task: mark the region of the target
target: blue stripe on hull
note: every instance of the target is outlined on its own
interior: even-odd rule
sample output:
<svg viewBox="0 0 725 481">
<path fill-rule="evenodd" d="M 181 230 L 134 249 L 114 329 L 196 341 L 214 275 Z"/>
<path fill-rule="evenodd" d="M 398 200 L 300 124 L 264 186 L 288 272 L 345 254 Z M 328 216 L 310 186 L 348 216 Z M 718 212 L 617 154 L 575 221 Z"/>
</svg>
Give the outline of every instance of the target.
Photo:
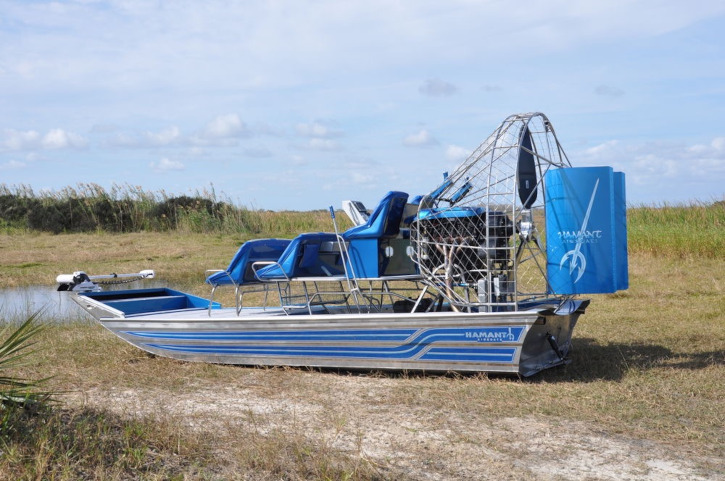
<svg viewBox="0 0 725 481">
<path fill-rule="evenodd" d="M 501 348 L 479 349 L 451 348 L 433 348 L 419 358 L 425 360 L 466 362 L 485 362 L 508 363 L 513 363 L 516 352 L 516 348 Z"/>
<path fill-rule="evenodd" d="M 125 331 L 124 333 L 135 337 L 172 339 L 198 341 L 215 340 L 232 340 L 295 341 L 377 341 L 381 340 L 396 341 L 404 341 L 416 333 L 417 329 L 387 329 L 383 330 L 358 330 L 336 331 L 268 331 L 246 332 L 171 332 Z"/>
<path fill-rule="evenodd" d="M 278 341 L 317 342 L 340 341 L 352 342 L 361 341 L 396 341 L 408 344 L 417 344 L 434 337 L 436 341 L 445 340 L 455 342 L 483 342 L 490 343 L 513 342 L 519 342 L 526 327 L 520 326 L 506 327 L 439 328 L 421 329 L 378 329 L 356 330 L 276 331 L 261 331 L 247 332 L 243 331 L 209 332 L 120 331 L 129 336 L 151 339 L 171 339 L 193 341 Z M 416 332 L 418 336 L 411 338 Z"/>
<path fill-rule="evenodd" d="M 500 327 L 406 329 L 393 330 L 387 329 L 336 331 L 268 331 L 246 332 L 146 332 L 128 331 L 123 334 L 157 341 L 141 343 L 147 348 L 196 355 L 219 356 L 308 357 L 358 359 L 422 360 L 437 361 L 513 363 L 518 349 L 509 345 L 494 346 L 500 344 L 520 343 L 527 328 L 522 326 Z M 165 340 L 188 341 L 183 343 L 163 342 Z M 329 345 L 336 342 L 347 342 L 343 345 Z"/>
<path fill-rule="evenodd" d="M 365 348 L 323 347 L 281 347 L 277 346 L 261 347 L 252 347 L 230 346 L 226 347 L 150 344 L 146 344 L 147 347 L 191 354 L 277 357 L 336 358 L 411 360 L 418 359 L 422 360 L 512 363 L 516 353 L 517 348 L 506 347 L 473 349 L 459 349 L 453 348 L 439 349 L 435 348 L 425 352 L 420 357 L 416 356 L 429 347 L 423 344 L 401 352 L 394 349 Z"/>
</svg>

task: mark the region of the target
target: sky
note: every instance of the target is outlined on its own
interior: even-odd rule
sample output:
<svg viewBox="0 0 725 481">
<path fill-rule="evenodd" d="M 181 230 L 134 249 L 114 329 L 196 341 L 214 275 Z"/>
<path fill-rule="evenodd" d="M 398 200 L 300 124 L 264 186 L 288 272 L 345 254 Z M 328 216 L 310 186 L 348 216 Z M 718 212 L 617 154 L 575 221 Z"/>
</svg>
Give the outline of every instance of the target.
<svg viewBox="0 0 725 481">
<path fill-rule="evenodd" d="M 549 117 L 573 166 L 611 166 L 626 174 L 629 205 L 725 201 L 725 1 L 609 1 L 339 0 L 72 1 L 0 0 L 0 183 L 11 189 L 30 188 L 37 193 L 88 184 L 125 191 L 136 188 L 178 196 L 214 192 L 217 197 L 253 209 L 305 210 L 339 206 L 344 199 L 361 200 L 371 208 L 389 189 L 421 194 L 436 188 L 443 172 L 455 169 L 510 113 L 542 112 Z"/>
</svg>

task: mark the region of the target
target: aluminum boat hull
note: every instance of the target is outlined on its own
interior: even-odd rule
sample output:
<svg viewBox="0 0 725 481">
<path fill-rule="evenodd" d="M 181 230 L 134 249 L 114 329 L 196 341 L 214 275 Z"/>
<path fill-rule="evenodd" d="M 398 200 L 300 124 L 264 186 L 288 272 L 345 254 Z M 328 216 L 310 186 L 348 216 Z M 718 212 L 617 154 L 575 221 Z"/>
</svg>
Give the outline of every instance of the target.
<svg viewBox="0 0 725 481">
<path fill-rule="evenodd" d="M 72 294 L 74 300 L 106 328 L 122 339 L 143 350 L 158 355 L 186 361 L 265 366 L 301 366 L 350 369 L 376 369 L 507 373 L 529 376 L 547 368 L 567 363 L 573 328 L 589 301 L 571 301 L 559 309 L 547 303 L 538 303 L 516 312 L 434 312 L 335 314 L 327 312 L 291 314 L 279 308 L 245 308 L 238 315 L 235 308 L 221 308 L 217 303 L 209 310 L 207 300 L 168 289 L 163 293 L 186 297 L 185 307 L 166 309 L 169 305 L 159 302 L 158 289 Z M 154 296 L 146 298 L 144 294 L 155 292 Z"/>
</svg>

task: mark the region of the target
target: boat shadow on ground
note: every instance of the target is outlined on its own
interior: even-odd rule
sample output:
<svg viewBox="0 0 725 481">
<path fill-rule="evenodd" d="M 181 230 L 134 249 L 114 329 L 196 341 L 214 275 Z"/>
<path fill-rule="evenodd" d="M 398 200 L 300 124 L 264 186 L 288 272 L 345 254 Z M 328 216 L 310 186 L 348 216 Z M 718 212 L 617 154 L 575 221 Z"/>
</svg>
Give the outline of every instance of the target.
<svg viewBox="0 0 725 481">
<path fill-rule="evenodd" d="M 332 374 L 371 377 L 399 378 L 446 377 L 470 378 L 483 376 L 492 379 L 516 381 L 520 380 L 527 383 L 585 382 L 616 381 L 623 379 L 628 372 L 640 372 L 664 368 L 671 369 L 696 370 L 725 365 L 725 350 L 708 351 L 689 353 L 677 353 L 661 345 L 640 343 L 630 344 L 621 344 L 613 343 L 602 345 L 592 338 L 578 338 L 569 357 L 571 363 L 545 370 L 527 378 L 522 378 L 514 374 L 496 373 L 444 372 L 420 371 L 325 368 L 306 367 L 282 368 L 314 371 Z"/>
<path fill-rule="evenodd" d="M 725 366 L 725 350 L 681 353 L 660 345 L 643 343 L 625 344 L 612 343 L 603 345 L 591 338 L 577 338 L 569 357 L 572 362 L 568 365 L 547 370 L 526 379 L 527 382 L 586 382 L 620 380 L 629 372 L 639 372 L 663 368 L 689 370 L 704 369 L 711 366 Z"/>
<path fill-rule="evenodd" d="M 708 351 L 689 353 L 677 353 L 664 346 L 644 343 L 626 344 L 613 343 L 605 345 L 599 344 L 594 338 L 578 338 L 569 356 L 570 364 L 547 369 L 526 378 L 510 373 L 498 373 L 443 371 L 427 371 L 396 369 L 342 368 L 328 367 L 300 366 L 243 366 L 247 368 L 276 371 L 303 371 L 342 376 L 352 376 L 373 378 L 408 379 L 442 377 L 467 379 L 480 377 L 514 382 L 539 383 L 617 381 L 623 379 L 628 372 L 643 372 L 656 369 L 671 369 L 694 370 L 703 369 L 713 366 L 725 366 L 725 350 Z M 144 352 L 143 358 L 156 359 L 157 355 Z M 135 358 L 134 362 L 142 358 Z"/>
</svg>

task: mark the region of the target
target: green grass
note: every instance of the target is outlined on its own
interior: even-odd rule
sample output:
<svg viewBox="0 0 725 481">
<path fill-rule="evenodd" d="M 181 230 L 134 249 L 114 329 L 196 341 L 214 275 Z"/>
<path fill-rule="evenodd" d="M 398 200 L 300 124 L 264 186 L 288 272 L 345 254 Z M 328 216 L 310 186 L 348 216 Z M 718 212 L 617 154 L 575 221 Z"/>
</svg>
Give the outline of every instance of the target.
<svg viewBox="0 0 725 481">
<path fill-rule="evenodd" d="M 26 362 L 28 358 L 34 356 L 35 352 L 31 349 L 34 345 L 38 336 L 45 326 L 36 321 L 36 315 L 32 315 L 19 325 L 15 325 L 6 322 L 0 332 L 0 402 L 3 406 L 16 400 L 30 401 L 43 396 L 37 393 L 42 380 L 22 379 L 10 374 L 19 366 Z"/>
<path fill-rule="evenodd" d="M 194 474 L 197 470 L 194 464 L 205 465 L 211 457 L 204 443 L 191 437 L 181 435 L 173 425 L 151 418 L 127 419 L 110 413 L 89 408 L 72 409 L 60 408 L 30 414 L 18 412 L 12 422 L 14 429 L 2 439 L 3 454 L 0 458 L 0 472 L 4 479 L 16 479 L 20 480 L 43 479 L 73 480 L 84 479 L 184 479 L 182 474 Z"/>
<path fill-rule="evenodd" d="M 638 206 L 627 210 L 629 251 L 635 253 L 645 253 L 659 257 L 684 257 L 695 258 L 700 257 L 725 258 L 725 201 L 712 204 L 695 203 L 685 205 Z"/>
</svg>

